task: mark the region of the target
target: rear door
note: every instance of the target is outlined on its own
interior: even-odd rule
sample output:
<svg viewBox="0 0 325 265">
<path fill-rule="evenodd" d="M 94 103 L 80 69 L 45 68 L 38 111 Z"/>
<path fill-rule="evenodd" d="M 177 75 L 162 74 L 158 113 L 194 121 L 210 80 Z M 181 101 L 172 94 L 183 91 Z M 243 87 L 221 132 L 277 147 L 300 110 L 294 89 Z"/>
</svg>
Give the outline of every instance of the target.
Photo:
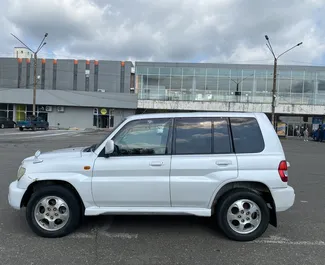
<svg viewBox="0 0 325 265">
<path fill-rule="evenodd" d="M 233 152 L 231 137 L 227 118 L 176 118 L 174 127 L 170 182 L 171 188 L 171 201 L 173 207 L 182 207 L 207 208 L 211 198 L 217 188 L 225 181 L 232 179 L 236 179 L 238 175 L 237 168 L 237 160 L 236 156 Z"/>
</svg>

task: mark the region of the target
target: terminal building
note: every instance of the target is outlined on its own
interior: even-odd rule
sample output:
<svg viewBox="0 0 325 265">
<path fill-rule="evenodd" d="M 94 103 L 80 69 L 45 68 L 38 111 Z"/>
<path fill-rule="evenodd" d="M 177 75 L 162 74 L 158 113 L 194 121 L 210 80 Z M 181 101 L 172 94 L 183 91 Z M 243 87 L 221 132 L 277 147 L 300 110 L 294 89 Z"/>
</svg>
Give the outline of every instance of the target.
<svg viewBox="0 0 325 265">
<path fill-rule="evenodd" d="M 49 60 L 41 59 L 37 61 L 36 89 L 36 115 L 41 117 L 48 121 L 51 127 L 66 128 L 76 127 L 81 128 L 108 128 L 113 127 L 125 117 L 135 113 L 137 106 L 137 97 L 134 93 L 134 68 L 132 62 L 108 61 L 66 60 Z M 34 61 L 28 58 L 0 58 L 0 117 L 6 117 L 15 121 L 25 120 L 27 116 L 32 115 L 32 110 L 34 79 Z"/>
<path fill-rule="evenodd" d="M 136 82 L 135 90 L 138 95 L 138 112 L 142 111 L 151 112 L 155 111 L 176 110 L 196 111 L 263 112 L 270 116 L 272 107 L 273 65 L 216 64 L 190 63 L 136 62 L 135 67 Z M 294 135 L 297 130 L 307 125 L 310 130 L 315 129 L 323 120 L 325 112 L 325 67 L 299 66 L 285 66 L 279 65 L 277 69 L 277 79 L 276 106 L 275 110 L 277 121 L 286 123 L 286 135 Z"/>
<path fill-rule="evenodd" d="M 120 61 L 92 60 L 49 60 L 39 59 L 37 65 L 37 91 L 36 102 L 38 115 L 49 121 L 50 126 L 66 128 L 73 127 L 87 128 L 92 127 L 106 128 L 113 127 L 125 117 L 137 113 L 143 113 L 171 111 L 244 111 L 263 112 L 270 116 L 271 110 L 273 79 L 273 65 L 217 64 L 193 63 L 137 62 Z M 286 135 L 294 135 L 296 129 L 307 124 L 311 128 L 317 123 L 323 122 L 325 111 L 325 67 L 307 66 L 279 65 L 277 73 L 276 114 L 277 121 L 287 123 Z M 24 119 L 31 114 L 34 77 L 33 72 L 33 59 L 25 58 L 1 58 L 0 63 L 0 117 L 7 117 L 16 121 Z"/>
</svg>

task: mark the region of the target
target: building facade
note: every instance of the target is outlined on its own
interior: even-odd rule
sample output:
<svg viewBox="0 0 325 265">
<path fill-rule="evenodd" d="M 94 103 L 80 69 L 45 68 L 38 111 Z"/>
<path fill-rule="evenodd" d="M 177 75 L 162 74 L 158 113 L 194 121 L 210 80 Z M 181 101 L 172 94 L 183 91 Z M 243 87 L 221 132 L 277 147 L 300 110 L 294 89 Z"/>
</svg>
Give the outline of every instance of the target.
<svg viewBox="0 0 325 265">
<path fill-rule="evenodd" d="M 106 128 L 113 127 L 123 118 L 135 113 L 173 111 L 246 111 L 263 112 L 270 115 L 271 110 L 273 79 L 273 65 L 267 65 L 180 63 L 146 62 L 136 62 L 134 67 L 132 62 L 111 61 L 65 60 L 51 60 L 37 59 L 37 94 L 36 98 L 37 110 L 37 115 L 46 118 L 52 127 L 66 128 L 73 127 L 87 128 L 92 127 Z M 325 113 L 325 67 L 305 66 L 287 66 L 279 65 L 277 73 L 276 112 L 276 119 L 287 124 L 286 135 L 293 135 L 297 129 L 307 125 L 312 129 L 314 123 L 323 122 Z M 32 113 L 32 102 L 34 78 L 34 59 L 10 58 L 0 58 L 0 117 L 6 117 L 16 121 L 23 120 Z"/>
<path fill-rule="evenodd" d="M 36 97 L 37 115 L 45 118 L 49 123 L 51 127 L 68 128 L 74 127 L 83 128 L 90 128 L 94 127 L 105 128 L 114 127 L 115 124 L 125 117 L 135 113 L 137 106 L 137 95 L 134 94 L 134 83 L 133 66 L 132 62 L 109 61 L 67 60 L 53 60 L 37 59 L 37 65 L 36 84 L 37 90 Z M 0 116 L 9 118 L 15 121 L 24 120 L 28 116 L 32 114 L 32 104 L 34 77 L 34 61 L 29 59 L 0 58 Z"/>
<path fill-rule="evenodd" d="M 189 111 L 249 111 L 271 113 L 272 92 L 273 84 L 273 65 L 216 64 L 190 63 L 136 62 L 135 66 L 136 78 L 135 90 L 138 95 L 138 111 L 184 110 Z M 285 121 L 288 125 L 288 133 L 292 133 L 305 122 L 312 128 L 312 119 L 323 120 L 325 112 L 325 67 L 297 66 L 284 66 L 280 65 L 277 72 L 276 112 L 277 121 Z"/>
<path fill-rule="evenodd" d="M 15 47 L 14 50 L 14 57 L 16 58 L 20 58 L 24 59 L 29 58 L 29 59 L 33 58 L 34 54 L 31 51 L 24 47 Z"/>
</svg>

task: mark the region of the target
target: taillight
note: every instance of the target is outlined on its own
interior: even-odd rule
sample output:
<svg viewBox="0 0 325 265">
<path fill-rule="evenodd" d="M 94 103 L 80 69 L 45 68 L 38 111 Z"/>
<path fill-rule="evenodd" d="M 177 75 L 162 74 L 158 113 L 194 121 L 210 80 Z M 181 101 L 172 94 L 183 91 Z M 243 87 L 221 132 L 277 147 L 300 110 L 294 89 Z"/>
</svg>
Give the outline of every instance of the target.
<svg viewBox="0 0 325 265">
<path fill-rule="evenodd" d="M 284 182 L 288 182 L 288 171 L 287 173 L 288 167 L 287 162 L 283 160 L 283 161 L 280 162 L 278 169 L 279 175 L 282 181 Z"/>
</svg>

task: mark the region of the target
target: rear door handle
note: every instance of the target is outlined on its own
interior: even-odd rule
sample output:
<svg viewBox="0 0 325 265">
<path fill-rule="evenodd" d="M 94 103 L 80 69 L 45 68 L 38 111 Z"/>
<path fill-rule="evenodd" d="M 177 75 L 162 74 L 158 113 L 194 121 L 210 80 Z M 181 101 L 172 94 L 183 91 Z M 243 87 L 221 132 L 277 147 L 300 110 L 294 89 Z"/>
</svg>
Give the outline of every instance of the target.
<svg viewBox="0 0 325 265">
<path fill-rule="evenodd" d="M 162 166 L 164 163 L 160 161 L 154 161 L 150 163 L 150 166 Z"/>
<path fill-rule="evenodd" d="M 220 161 L 216 161 L 216 164 L 219 166 L 227 166 L 232 164 L 232 162 L 228 160 L 224 160 Z"/>
</svg>

